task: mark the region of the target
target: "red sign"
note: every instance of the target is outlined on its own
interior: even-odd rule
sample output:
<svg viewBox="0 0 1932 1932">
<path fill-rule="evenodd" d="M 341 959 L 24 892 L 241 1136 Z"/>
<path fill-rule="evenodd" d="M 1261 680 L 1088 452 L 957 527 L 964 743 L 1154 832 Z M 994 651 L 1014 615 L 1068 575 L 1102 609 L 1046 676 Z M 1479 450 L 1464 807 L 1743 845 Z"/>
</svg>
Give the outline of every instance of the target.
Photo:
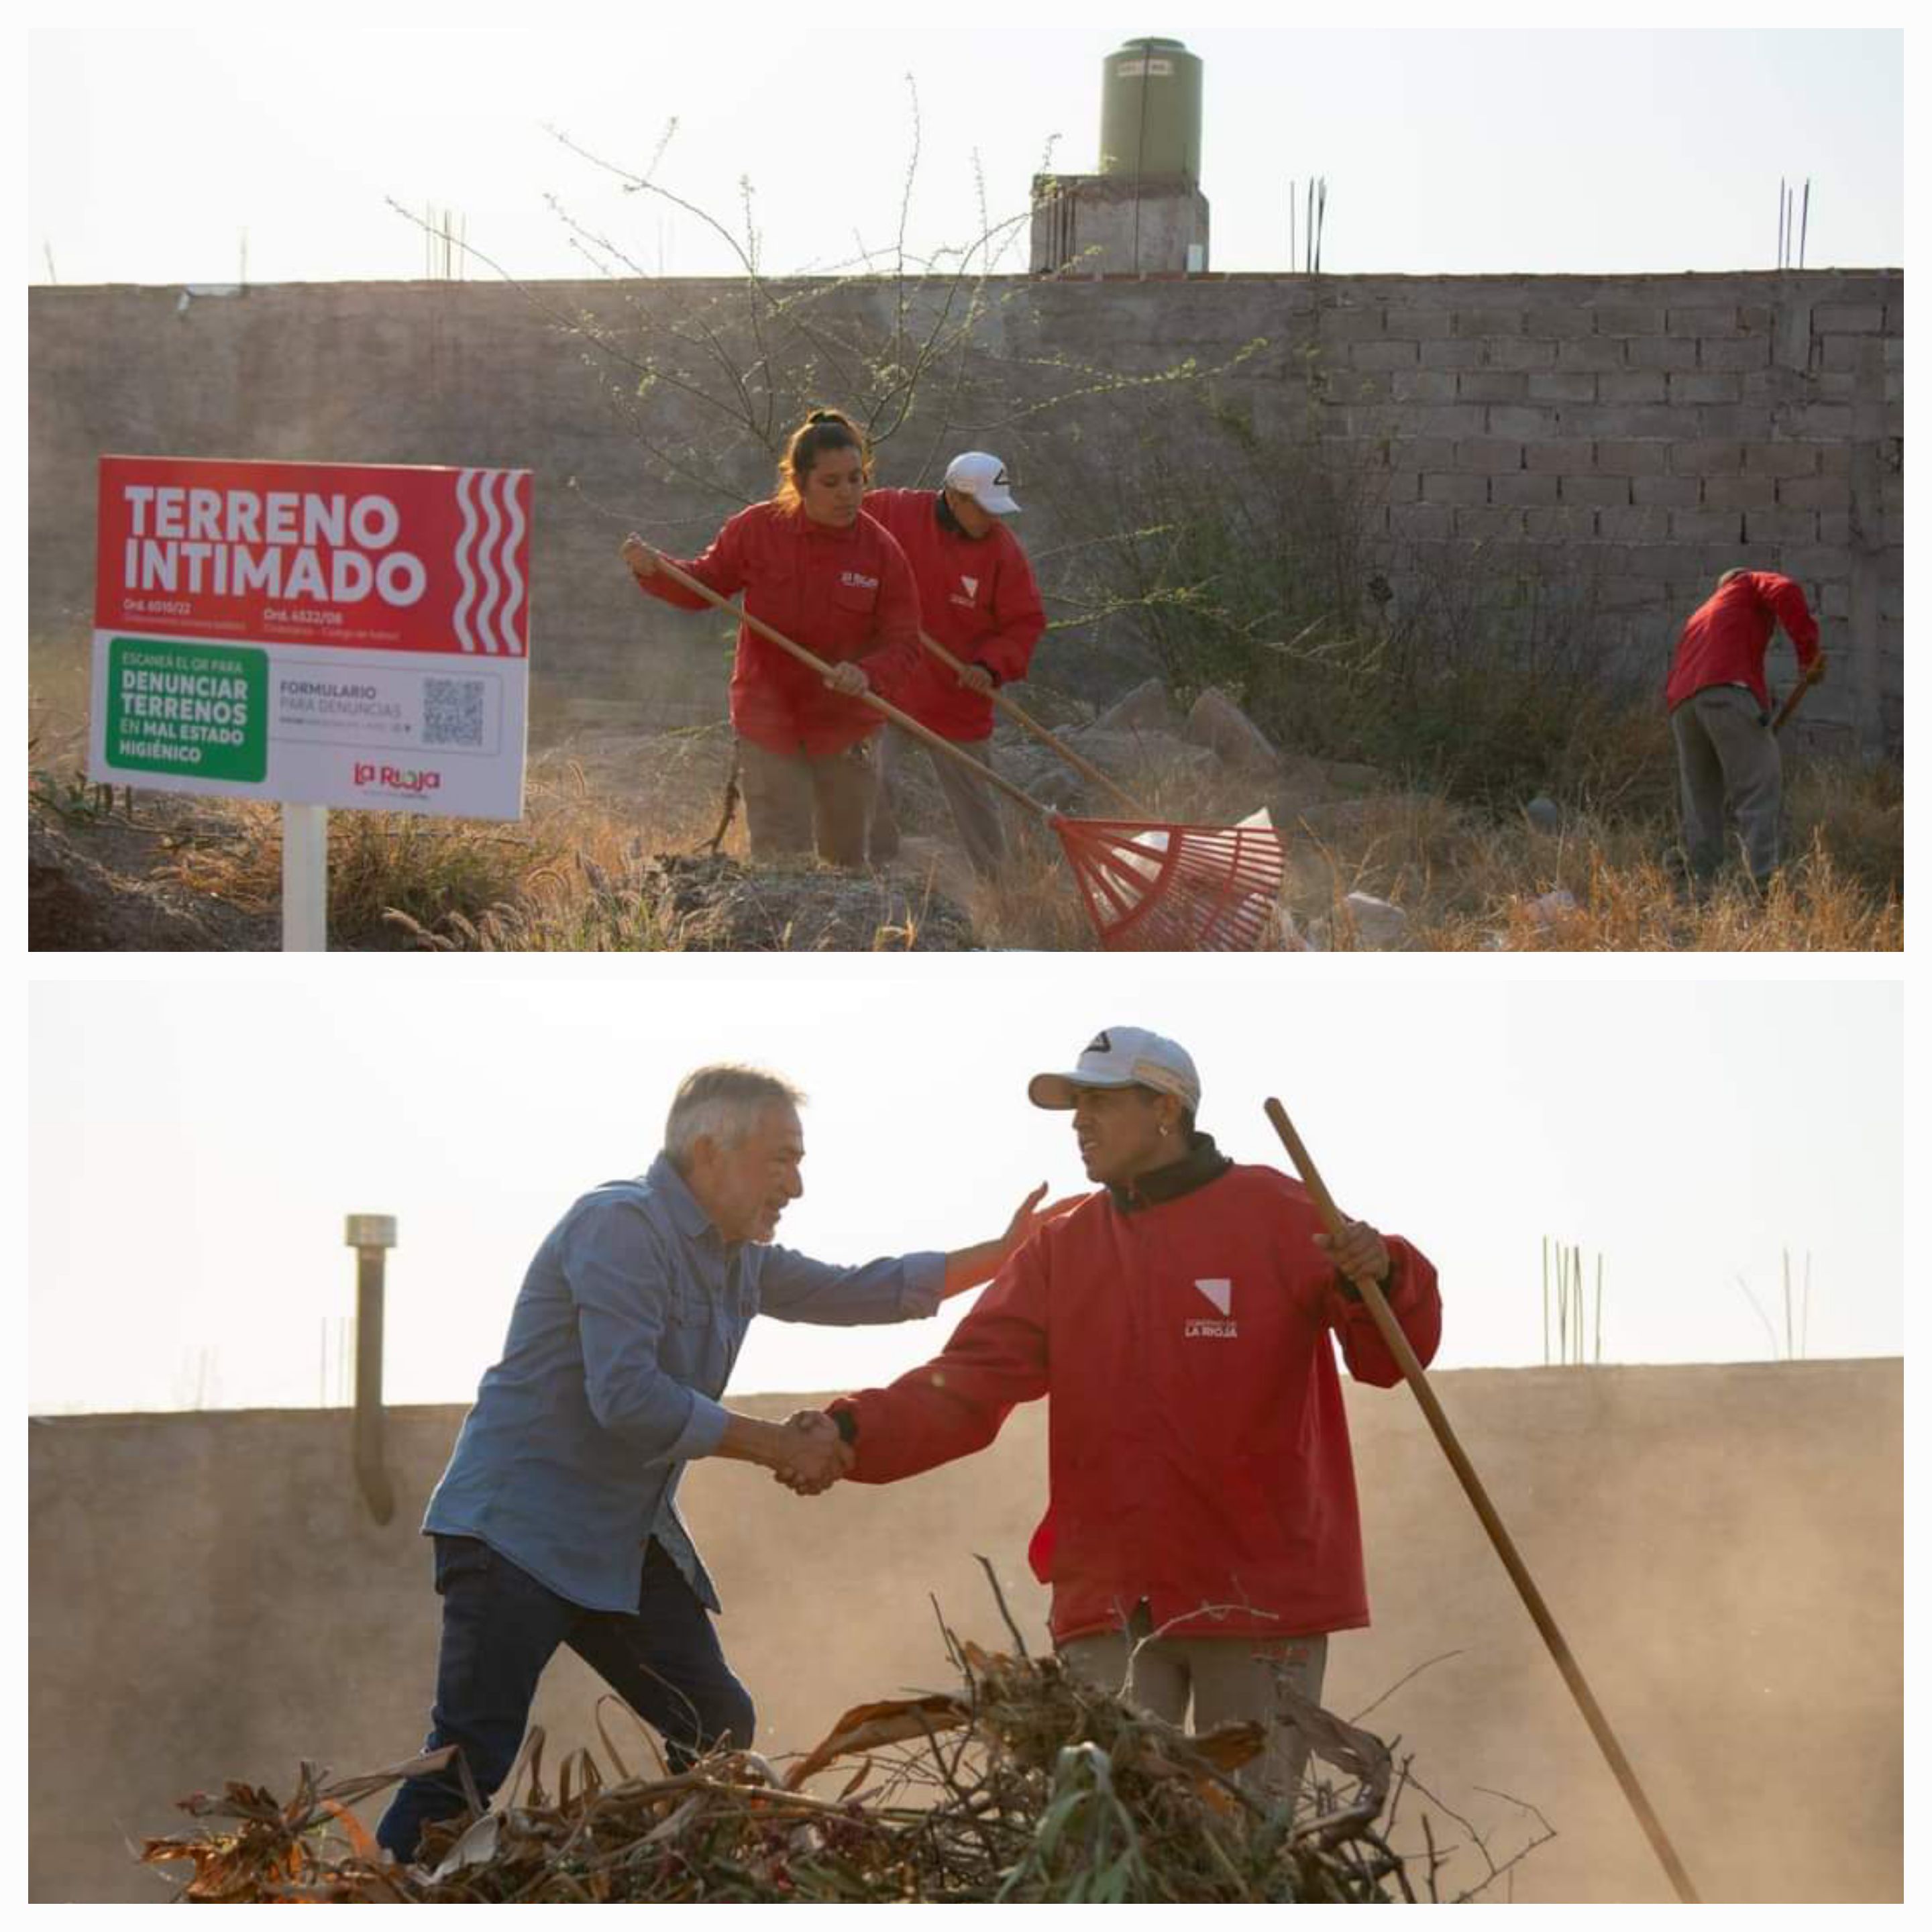
<svg viewBox="0 0 1932 1932">
<path fill-rule="evenodd" d="M 522 657 L 527 652 L 531 476 L 527 471 L 112 458 L 100 460 L 96 628 L 217 640 L 226 638 L 351 649 Z"/>
</svg>

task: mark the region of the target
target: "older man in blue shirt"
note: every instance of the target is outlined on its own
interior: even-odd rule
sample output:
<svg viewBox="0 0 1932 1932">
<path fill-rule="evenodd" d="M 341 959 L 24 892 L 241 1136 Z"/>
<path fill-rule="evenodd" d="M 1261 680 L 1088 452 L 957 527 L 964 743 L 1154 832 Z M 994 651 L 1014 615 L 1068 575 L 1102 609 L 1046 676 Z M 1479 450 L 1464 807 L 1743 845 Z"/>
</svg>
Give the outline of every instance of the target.
<svg viewBox="0 0 1932 1932">
<path fill-rule="evenodd" d="M 436 1697 L 425 1751 L 455 1744 L 486 1801 L 514 1762 L 542 1671 L 560 1644 L 574 1650 L 662 1735 L 677 1767 L 716 1744 L 748 1747 L 755 1728 L 753 1702 L 725 1660 L 710 1620 L 719 1601 L 675 1504 L 686 1462 L 712 1455 L 759 1464 L 799 1490 L 822 1488 L 843 1466 L 837 1430 L 816 1415 L 774 1424 L 724 1408 L 718 1401 L 752 1316 L 833 1324 L 894 1322 L 931 1315 L 942 1299 L 987 1280 L 1037 1224 L 1043 1187 L 1028 1196 L 1000 1238 L 950 1253 L 923 1252 L 839 1268 L 770 1244 L 781 1213 L 802 1191 L 801 1094 L 773 1075 L 719 1066 L 689 1076 L 670 1108 L 664 1150 L 642 1178 L 604 1184 L 574 1203 L 540 1247 L 517 1298 L 502 1360 L 487 1372 L 425 1516 L 444 1612 Z M 415 1857 L 422 1826 L 465 1808 L 454 1765 L 449 1773 L 406 1781 L 378 1826 L 378 1840 L 399 1860 Z"/>
</svg>

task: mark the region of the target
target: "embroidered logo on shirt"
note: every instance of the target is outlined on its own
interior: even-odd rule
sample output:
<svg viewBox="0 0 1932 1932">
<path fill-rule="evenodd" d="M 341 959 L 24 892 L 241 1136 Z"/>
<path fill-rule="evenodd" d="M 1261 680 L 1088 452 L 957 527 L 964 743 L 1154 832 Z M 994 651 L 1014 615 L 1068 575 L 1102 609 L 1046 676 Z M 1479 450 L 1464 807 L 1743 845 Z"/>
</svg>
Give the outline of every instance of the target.
<svg viewBox="0 0 1932 1932">
<path fill-rule="evenodd" d="M 962 574 L 961 582 L 969 596 L 976 596 L 980 581 L 976 578 Z"/>
<path fill-rule="evenodd" d="M 1199 1317 L 1187 1318 L 1184 1324 L 1184 1337 L 1234 1338 L 1238 1336 L 1238 1326 L 1232 1317 L 1232 1281 L 1226 1277 L 1195 1280 L 1194 1286 L 1217 1311 L 1220 1319 Z"/>
<path fill-rule="evenodd" d="M 878 579 L 875 577 L 868 576 L 854 570 L 847 570 L 842 574 L 841 581 L 844 586 L 875 590 L 878 586 Z"/>
</svg>

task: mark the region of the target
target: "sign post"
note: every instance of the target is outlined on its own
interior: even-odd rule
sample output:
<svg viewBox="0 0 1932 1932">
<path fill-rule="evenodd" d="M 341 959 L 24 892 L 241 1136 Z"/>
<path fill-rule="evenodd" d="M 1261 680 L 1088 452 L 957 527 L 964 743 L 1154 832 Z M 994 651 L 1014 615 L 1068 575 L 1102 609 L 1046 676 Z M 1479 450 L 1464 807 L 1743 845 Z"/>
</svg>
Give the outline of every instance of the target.
<svg viewBox="0 0 1932 1932">
<path fill-rule="evenodd" d="M 283 951 L 326 951 L 327 920 L 327 807 L 286 802 L 283 808 Z"/>
<path fill-rule="evenodd" d="M 329 806 L 504 820 L 520 818 L 527 706 L 529 549 L 532 482 L 528 471 L 109 457 L 100 459 L 89 776 L 96 782 L 284 803 L 284 950 L 322 950 L 326 944 L 326 824 Z"/>
</svg>

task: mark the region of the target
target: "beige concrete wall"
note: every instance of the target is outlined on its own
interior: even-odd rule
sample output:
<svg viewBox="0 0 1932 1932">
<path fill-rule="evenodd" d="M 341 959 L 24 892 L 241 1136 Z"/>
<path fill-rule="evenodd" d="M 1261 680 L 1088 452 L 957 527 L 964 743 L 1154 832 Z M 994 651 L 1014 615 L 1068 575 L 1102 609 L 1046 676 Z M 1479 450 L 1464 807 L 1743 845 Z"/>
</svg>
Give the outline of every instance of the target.
<svg viewBox="0 0 1932 1932">
<path fill-rule="evenodd" d="M 1438 1378 L 1444 1405 L 1706 1898 L 1744 1900 L 1896 1899 L 1902 1896 L 1902 1364 L 1877 1362 L 1460 1372 Z M 390 1419 L 398 1518 L 378 1528 L 358 1498 L 346 1414 L 301 1412 L 50 1418 L 30 1424 L 30 1895 L 36 1900 L 137 1900 L 162 1894 L 126 1848 L 182 1824 L 170 1801 L 237 1778 L 286 1792 L 302 1757 L 352 1774 L 400 1758 L 420 1741 L 432 1684 L 437 1612 L 416 1521 L 461 1420 L 456 1408 L 399 1410 Z M 1518 1899 L 1649 1900 L 1667 1896 L 1661 1875 L 1408 1395 L 1349 1388 L 1376 1624 L 1334 1643 L 1327 1701 L 1400 1742 L 1419 1780 L 1508 1854 L 1525 1832 L 1502 1792 L 1537 1804 L 1561 1833 L 1516 1873 Z M 974 1554 L 992 1558 L 1025 1631 L 1040 1633 L 1045 1605 L 1023 1557 L 1043 1496 L 1044 1410 L 1033 1407 L 981 1456 L 885 1490 L 849 1487 L 803 1502 L 742 1465 L 695 1466 L 686 1495 L 726 1606 L 721 1634 L 758 1703 L 766 1749 L 805 1749 L 852 1702 L 949 1682 L 932 1599 L 963 1635 L 1005 1641 Z M 595 1680 L 566 1658 L 546 1678 L 538 1713 L 559 1746 L 589 1740 Z M 1420 1848 L 1412 1798 L 1396 1837 Z M 771 1396 L 743 1406 L 782 1414 L 794 1400 Z"/>
<path fill-rule="evenodd" d="M 1162 417 L 1165 388 L 1108 386 L 1192 359 L 1209 369 L 1259 344 L 1216 391 L 1267 440 L 1318 447 L 1360 483 L 1364 529 L 1400 591 L 1416 593 L 1447 555 L 1498 581 L 1588 586 L 1593 624 L 1659 687 L 1678 626 L 1731 564 L 1783 570 L 1807 584 L 1826 620 L 1834 674 L 1806 704 L 1805 728 L 1875 748 L 1902 740 L 1904 272 L 1880 270 L 1672 276 L 1423 278 L 1264 275 L 993 280 L 964 361 L 930 384 L 912 428 L 884 453 L 880 481 L 908 484 L 933 454 L 991 440 L 1027 485 L 1024 532 L 1051 594 L 1069 565 L 1056 547 L 1093 537 L 1092 518 L 1146 463 L 1146 440 L 1185 444 L 1200 416 Z M 700 549 L 735 502 L 680 480 L 663 454 L 724 435 L 721 421 L 662 381 L 639 412 L 661 452 L 648 457 L 623 417 L 634 405 L 643 316 L 668 357 L 664 328 L 699 317 L 729 332 L 743 306 L 733 284 L 696 280 L 620 284 L 323 284 L 198 294 L 171 287 L 37 288 L 29 291 L 31 628 L 37 650 L 71 650 L 90 630 L 95 458 L 104 453 L 520 466 L 536 470 L 532 719 L 539 739 L 607 718 L 657 729 L 722 716 L 727 629 L 641 600 L 613 558 L 632 525 L 675 550 Z M 1046 641 L 1038 674 L 1073 688 L 1133 643 L 1131 622 Z M 900 291 L 886 279 L 817 292 L 828 336 L 889 328 Z M 963 291 L 939 281 L 909 285 L 914 334 Z M 839 370 L 790 341 L 778 352 L 839 401 Z M 742 501 L 770 488 L 769 460 L 748 454 L 730 479 Z M 585 326 L 616 345 L 616 359 L 585 354 Z"/>
</svg>

